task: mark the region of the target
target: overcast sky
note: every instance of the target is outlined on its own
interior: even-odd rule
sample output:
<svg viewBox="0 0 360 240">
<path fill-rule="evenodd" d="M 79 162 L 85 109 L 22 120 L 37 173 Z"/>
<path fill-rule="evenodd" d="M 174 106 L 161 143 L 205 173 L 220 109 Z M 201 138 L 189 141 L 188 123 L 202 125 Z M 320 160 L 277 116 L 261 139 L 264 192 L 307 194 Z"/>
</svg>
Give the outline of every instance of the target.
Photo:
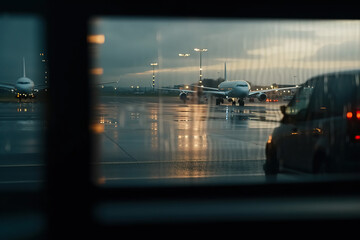
<svg viewBox="0 0 360 240">
<path fill-rule="evenodd" d="M 40 19 L 33 16 L 19 15 L 0 15 L 0 82 L 14 84 L 17 79 L 23 75 L 22 60 L 24 56 L 26 63 L 26 76 L 34 80 L 35 84 L 43 84 L 44 78 L 43 66 L 41 61 L 40 52 L 44 51 L 44 27 L 42 22 Z"/>
<path fill-rule="evenodd" d="M 149 63 L 155 62 L 159 64 L 156 68 L 156 86 L 171 86 L 175 84 L 186 84 L 198 82 L 199 76 L 199 53 L 194 51 L 194 48 L 205 48 L 209 50 L 203 53 L 203 78 L 216 78 L 224 76 L 224 62 L 227 62 L 227 76 L 229 80 L 243 79 L 256 84 L 289 83 L 301 83 L 311 76 L 330 71 L 360 68 L 360 21 L 350 21 L 332 20 L 326 21 L 312 20 L 227 20 L 160 18 L 94 18 L 92 22 L 91 32 L 95 34 L 104 34 L 106 40 L 103 44 L 90 47 L 93 57 L 93 67 L 103 68 L 102 75 L 97 76 L 98 81 L 104 82 L 113 81 L 119 81 L 119 86 L 127 87 L 134 85 L 150 87 L 152 82 L 152 68 Z M 44 49 L 44 35 L 42 22 L 38 19 L 30 16 L 15 17 L 7 15 L 0 15 L 0 82 L 15 82 L 22 74 L 22 57 L 26 57 L 27 75 L 38 84 L 43 80 L 43 70 L 39 53 Z M 178 53 L 190 53 L 189 58 L 179 57 Z"/>
<path fill-rule="evenodd" d="M 199 53 L 194 51 L 194 48 L 205 48 L 209 50 L 203 53 L 203 78 L 216 78 L 224 76 L 224 62 L 227 62 L 227 80 L 235 80 L 242 79 L 257 84 L 288 83 L 300 83 L 317 74 L 331 71 L 360 68 L 360 21 L 351 21 L 331 20 L 327 21 L 293 20 L 222 20 L 186 19 L 112 18 L 97 18 L 92 21 L 92 33 L 105 35 L 105 43 L 98 46 L 97 52 L 93 56 L 93 66 L 103 68 L 103 74 L 98 76 L 99 81 L 119 81 L 119 86 L 137 85 L 150 87 L 152 80 L 152 68 L 149 63 L 156 62 L 160 65 L 156 69 L 156 86 L 195 83 L 199 78 Z M 178 53 L 190 53 L 189 58 L 179 57 Z"/>
</svg>

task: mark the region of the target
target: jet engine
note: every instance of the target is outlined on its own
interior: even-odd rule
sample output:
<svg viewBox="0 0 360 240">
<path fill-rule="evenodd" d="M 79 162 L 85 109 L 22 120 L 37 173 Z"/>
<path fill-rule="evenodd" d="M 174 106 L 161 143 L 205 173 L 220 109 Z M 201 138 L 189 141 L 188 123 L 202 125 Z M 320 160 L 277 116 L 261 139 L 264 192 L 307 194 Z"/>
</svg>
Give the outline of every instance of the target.
<svg viewBox="0 0 360 240">
<path fill-rule="evenodd" d="M 185 103 L 187 99 L 187 93 L 185 92 L 180 92 L 179 96 L 180 100 L 181 100 Z"/>
<path fill-rule="evenodd" d="M 267 98 L 266 94 L 264 93 L 259 93 L 257 97 L 260 102 L 261 100 L 261 102 L 266 100 Z"/>
</svg>

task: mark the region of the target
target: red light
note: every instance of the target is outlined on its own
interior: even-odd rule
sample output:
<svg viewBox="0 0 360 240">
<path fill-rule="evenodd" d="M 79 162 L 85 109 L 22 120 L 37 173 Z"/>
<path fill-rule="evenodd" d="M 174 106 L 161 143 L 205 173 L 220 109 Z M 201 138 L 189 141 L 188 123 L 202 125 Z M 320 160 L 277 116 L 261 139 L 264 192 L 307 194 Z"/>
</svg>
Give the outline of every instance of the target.
<svg viewBox="0 0 360 240">
<path fill-rule="evenodd" d="M 358 111 L 360 110 L 356 111 L 356 118 L 359 119 L 360 119 L 360 111 Z"/>
<path fill-rule="evenodd" d="M 355 140 L 360 140 L 360 135 L 355 135 Z"/>
<path fill-rule="evenodd" d="M 353 117 L 353 113 L 351 112 L 347 112 L 346 116 L 349 120 L 350 119 Z"/>
</svg>

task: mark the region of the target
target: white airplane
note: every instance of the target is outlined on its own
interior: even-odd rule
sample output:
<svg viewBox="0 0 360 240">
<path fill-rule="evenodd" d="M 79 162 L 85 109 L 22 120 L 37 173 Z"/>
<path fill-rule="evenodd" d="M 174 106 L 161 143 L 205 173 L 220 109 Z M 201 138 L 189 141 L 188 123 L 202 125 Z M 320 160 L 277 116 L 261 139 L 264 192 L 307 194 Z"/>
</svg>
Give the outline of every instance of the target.
<svg viewBox="0 0 360 240">
<path fill-rule="evenodd" d="M 265 101 L 267 98 L 266 92 L 280 91 L 283 90 L 295 89 L 299 88 L 299 86 L 262 90 L 256 91 L 252 91 L 250 85 L 247 81 L 243 80 L 236 80 L 228 81 L 226 77 L 226 62 L 225 64 L 225 73 L 224 75 L 225 81 L 219 84 L 217 88 L 206 87 L 200 86 L 197 88 L 201 89 L 202 93 L 206 95 L 212 95 L 216 97 L 216 105 L 219 105 L 224 102 L 224 99 L 226 99 L 234 105 L 236 105 L 235 99 L 238 99 L 239 106 L 244 106 L 244 98 L 256 98 L 260 101 Z M 188 93 L 198 93 L 199 91 L 190 90 L 182 89 L 183 90 L 177 89 L 170 89 L 162 88 L 162 90 L 176 90 L 180 91 L 179 97 L 182 101 L 186 102 Z"/>
<path fill-rule="evenodd" d="M 17 98 L 21 101 L 21 98 L 26 98 L 30 97 L 31 98 L 35 97 L 35 93 L 36 93 L 41 89 L 46 89 L 46 86 L 42 85 L 36 86 L 36 90 L 35 88 L 35 84 L 30 78 L 26 77 L 25 57 L 24 59 L 23 57 L 23 76 L 17 79 L 17 80 L 14 85 L 12 84 L 4 83 L 0 83 L 0 88 L 3 89 L 13 92 Z"/>
</svg>

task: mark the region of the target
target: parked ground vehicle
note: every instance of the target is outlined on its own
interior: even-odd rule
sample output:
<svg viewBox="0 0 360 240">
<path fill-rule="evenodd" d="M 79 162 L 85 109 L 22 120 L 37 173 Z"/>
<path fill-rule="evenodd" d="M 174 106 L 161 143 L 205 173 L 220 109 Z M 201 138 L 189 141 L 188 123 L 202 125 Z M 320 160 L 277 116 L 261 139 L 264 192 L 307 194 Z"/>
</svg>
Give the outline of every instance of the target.
<svg viewBox="0 0 360 240">
<path fill-rule="evenodd" d="M 287 106 L 281 106 L 281 110 L 284 115 L 280 126 L 273 131 L 266 144 L 266 162 L 264 165 L 264 170 L 267 175 L 272 175 L 287 170 L 292 170 L 311 173 L 329 173 L 360 172 L 360 70 L 353 70 L 326 74 L 314 77 L 310 79 L 301 87 Z"/>
</svg>

